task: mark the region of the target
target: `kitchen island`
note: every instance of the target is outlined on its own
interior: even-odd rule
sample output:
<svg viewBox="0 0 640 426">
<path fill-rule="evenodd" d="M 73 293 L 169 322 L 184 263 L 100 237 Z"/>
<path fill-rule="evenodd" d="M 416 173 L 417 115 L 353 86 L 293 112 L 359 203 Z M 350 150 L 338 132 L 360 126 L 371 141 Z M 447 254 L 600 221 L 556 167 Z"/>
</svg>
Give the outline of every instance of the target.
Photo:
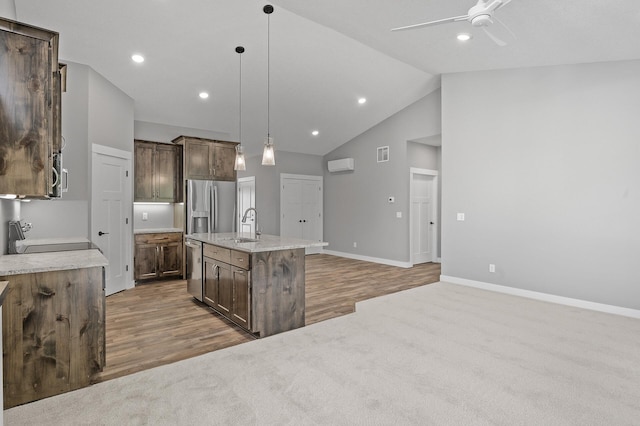
<svg viewBox="0 0 640 426">
<path fill-rule="evenodd" d="M 327 246 L 325 242 L 261 234 L 257 239 L 254 235 L 234 233 L 188 234 L 185 238 L 202 241 L 203 269 L 203 302 L 216 311 L 243 328 L 259 337 L 264 337 L 305 326 L 305 248 L 310 247 L 318 247 Z"/>
</svg>

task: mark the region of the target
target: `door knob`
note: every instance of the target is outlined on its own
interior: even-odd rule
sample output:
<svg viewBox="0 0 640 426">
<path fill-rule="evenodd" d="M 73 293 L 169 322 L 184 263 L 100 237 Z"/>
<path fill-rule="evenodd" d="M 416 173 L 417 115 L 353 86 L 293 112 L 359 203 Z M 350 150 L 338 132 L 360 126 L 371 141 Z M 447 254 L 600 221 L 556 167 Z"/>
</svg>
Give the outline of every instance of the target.
<svg viewBox="0 0 640 426">
<path fill-rule="evenodd" d="M 110 233 L 106 232 L 99 231 L 98 234 L 100 236 L 105 235 Z"/>
<path fill-rule="evenodd" d="M 431 225 L 434 225 L 434 222 L 430 222 Z"/>
</svg>

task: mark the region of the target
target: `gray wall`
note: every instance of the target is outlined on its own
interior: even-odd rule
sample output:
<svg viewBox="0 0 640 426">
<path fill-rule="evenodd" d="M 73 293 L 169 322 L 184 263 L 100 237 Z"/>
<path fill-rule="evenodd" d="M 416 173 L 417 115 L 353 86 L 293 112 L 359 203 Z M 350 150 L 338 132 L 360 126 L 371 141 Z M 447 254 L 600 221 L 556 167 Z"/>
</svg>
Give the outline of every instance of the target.
<svg viewBox="0 0 640 426">
<path fill-rule="evenodd" d="M 18 220 L 20 216 L 21 202 L 12 200 L 0 199 L 0 242 L 1 246 L 0 255 L 7 254 L 8 242 L 8 222 L 11 220 Z"/>
<path fill-rule="evenodd" d="M 67 91 L 62 96 L 62 133 L 66 143 L 63 153 L 63 166 L 69 170 L 69 192 L 64 193 L 61 200 L 34 200 L 29 203 L 24 203 L 21 210 L 22 219 L 33 223 L 34 227 L 26 237 L 33 238 L 66 237 L 72 236 L 89 237 L 90 229 L 91 144 L 98 144 L 131 152 L 133 148 L 133 100 L 88 66 L 67 61 L 60 60 L 67 64 Z"/>
<path fill-rule="evenodd" d="M 0 0 L 0 17 L 1 17 L 13 20 L 17 20 L 16 15 L 16 9 L 14 0 Z"/>
<path fill-rule="evenodd" d="M 323 176 L 323 162 L 321 156 L 292 153 L 277 150 L 277 140 L 276 142 L 276 166 L 261 166 L 262 155 L 246 158 L 246 171 L 238 172 L 238 178 L 244 177 L 255 176 L 256 194 L 256 207 L 259 213 L 259 224 L 262 231 L 267 234 L 279 235 L 280 231 L 280 173 Z"/>
<path fill-rule="evenodd" d="M 408 161 L 408 141 L 441 134 L 440 89 L 430 94 L 326 155 L 323 160 L 325 197 L 324 238 L 329 244 L 327 250 L 400 262 L 410 262 L 409 243 L 409 167 L 435 168 L 432 159 L 426 160 L 427 164 L 417 164 L 414 160 Z M 355 170 L 351 172 L 327 173 L 325 161 L 347 157 L 355 158 Z M 390 146 L 390 158 L 388 162 L 377 163 L 376 148 L 381 146 Z M 395 196 L 395 203 L 391 204 L 387 202 L 389 196 Z M 402 212 L 402 219 L 395 218 L 398 211 Z M 358 248 L 352 247 L 355 241 Z"/>
<path fill-rule="evenodd" d="M 135 203 L 133 207 L 134 229 L 147 229 L 170 228 L 174 226 L 174 204 L 148 203 Z M 142 220 L 143 213 L 147 213 L 147 220 Z"/>
<path fill-rule="evenodd" d="M 445 275 L 640 310 L 640 275 L 636 267 L 640 254 L 640 166 L 640 61 L 629 61 L 444 75 L 442 82 L 443 239 L 441 272 Z M 457 211 L 467 214 L 464 222 L 455 220 Z M 496 264 L 496 273 L 488 273 L 488 263 Z"/>
<path fill-rule="evenodd" d="M 195 129 L 149 122 L 136 120 L 134 123 L 134 135 L 135 139 L 145 140 L 149 141 L 170 143 L 172 140 L 181 135 L 219 140 L 232 140 L 229 133 L 212 131 L 199 129 Z"/>
</svg>

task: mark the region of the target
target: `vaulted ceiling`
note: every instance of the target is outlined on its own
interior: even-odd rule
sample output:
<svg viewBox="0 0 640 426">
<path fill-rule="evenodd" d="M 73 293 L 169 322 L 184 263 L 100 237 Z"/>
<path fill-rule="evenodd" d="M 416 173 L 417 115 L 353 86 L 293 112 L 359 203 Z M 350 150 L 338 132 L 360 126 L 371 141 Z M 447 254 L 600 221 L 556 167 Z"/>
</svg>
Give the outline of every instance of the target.
<svg viewBox="0 0 640 426">
<path fill-rule="evenodd" d="M 60 58 L 90 66 L 135 100 L 135 120 L 228 133 L 237 141 L 239 130 L 239 89 L 242 82 L 242 141 L 250 155 L 260 151 L 268 126 L 279 150 L 324 155 L 439 87 L 441 73 L 619 60 L 640 59 L 640 3 L 636 0 L 514 0 L 495 14 L 507 27 L 495 22 L 491 32 L 509 44 L 499 47 L 485 34 L 465 21 L 402 32 L 389 32 L 395 27 L 466 14 L 475 0 L 273 0 L 275 11 L 269 18 L 261 11 L 266 1 L 246 0 L 122 0 L 97 1 L 74 0 L 15 0 L 18 21 L 60 32 Z M 237 45 L 245 46 L 240 81 L 240 56 L 234 51 Z M 130 61 L 133 53 L 143 54 L 146 60 L 141 65 Z M 466 43 L 459 42 L 455 36 L 464 31 L 473 37 Z M 267 88 L 270 96 L 270 119 L 267 123 Z M 270 48 L 269 86 L 267 82 L 268 44 Z M 197 96 L 202 90 L 211 94 L 205 101 Z M 356 101 L 361 97 L 368 99 L 364 105 Z M 268 19 L 270 39 L 267 44 Z"/>
</svg>

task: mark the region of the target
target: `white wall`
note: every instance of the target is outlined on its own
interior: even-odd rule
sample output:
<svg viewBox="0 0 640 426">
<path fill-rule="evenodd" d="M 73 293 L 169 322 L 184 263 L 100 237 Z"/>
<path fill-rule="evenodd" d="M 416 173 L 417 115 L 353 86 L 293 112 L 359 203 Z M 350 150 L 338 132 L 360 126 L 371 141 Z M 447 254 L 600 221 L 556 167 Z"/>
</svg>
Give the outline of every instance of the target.
<svg viewBox="0 0 640 426">
<path fill-rule="evenodd" d="M 630 61 L 455 74 L 445 75 L 442 81 L 443 242 L 442 247 L 442 275 L 496 284 L 640 310 L 640 275 L 636 267 L 640 254 L 640 119 L 640 61 Z M 456 221 L 458 211 L 467 214 L 464 222 Z M 488 273 L 488 263 L 496 264 L 496 273 Z"/>
<path fill-rule="evenodd" d="M 440 116 L 440 89 L 430 94 L 328 154 L 323 158 L 325 203 L 324 227 L 325 241 L 329 242 L 328 250 L 397 262 L 410 262 L 409 243 L 409 166 L 428 168 L 434 165 L 430 159 L 428 165 L 420 163 L 418 158 L 408 160 L 408 142 L 441 133 Z M 326 169 L 326 161 L 346 157 L 355 158 L 355 168 L 354 172 L 328 173 Z M 377 163 L 376 149 L 381 146 L 390 146 L 390 158 L 388 162 Z M 387 201 L 389 196 L 395 197 L 395 203 L 391 204 Z M 402 213 L 402 218 L 395 217 L 398 211 Z M 412 147 L 410 151 L 414 152 L 420 147 Z M 353 247 L 355 241 L 358 247 Z"/>
</svg>

